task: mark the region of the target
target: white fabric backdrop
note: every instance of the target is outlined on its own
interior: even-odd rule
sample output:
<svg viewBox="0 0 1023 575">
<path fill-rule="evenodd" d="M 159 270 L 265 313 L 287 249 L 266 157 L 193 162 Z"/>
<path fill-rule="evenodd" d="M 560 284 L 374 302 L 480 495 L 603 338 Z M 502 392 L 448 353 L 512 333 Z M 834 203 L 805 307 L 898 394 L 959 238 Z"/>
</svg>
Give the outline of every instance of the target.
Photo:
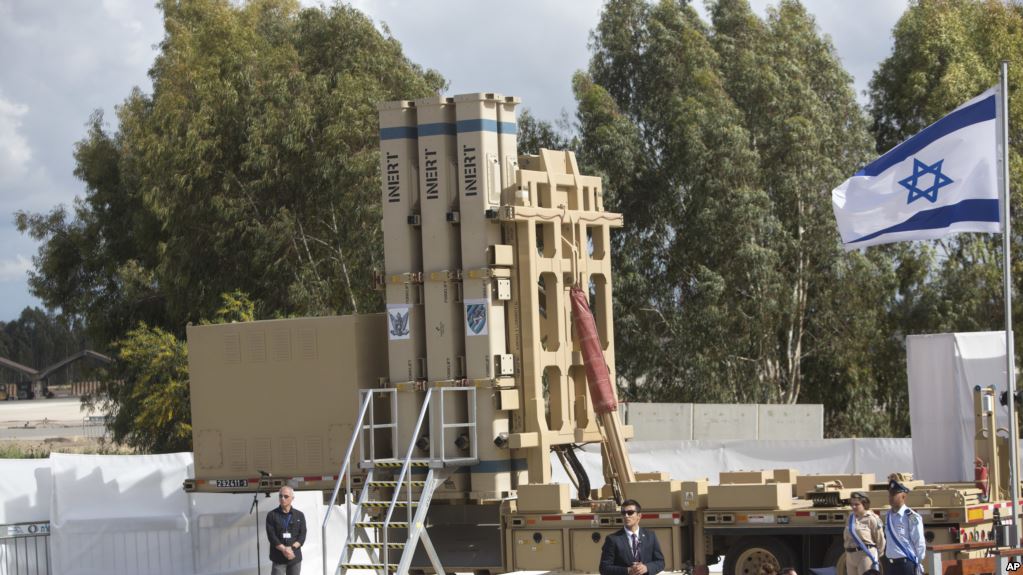
<svg viewBox="0 0 1023 575">
<path fill-rule="evenodd" d="M 255 538 L 259 537 L 259 555 L 264 573 L 270 572 L 269 545 L 265 533 L 265 515 L 279 504 L 274 493 L 268 498 L 261 494 L 258 498 L 259 504 L 258 527 L 255 513 L 249 514 L 253 499 L 252 495 L 199 493 L 190 495 L 190 512 L 193 528 L 195 574 L 203 575 L 254 574 L 257 554 Z M 304 513 L 307 523 L 307 538 L 303 550 L 303 571 L 321 573 L 321 546 L 322 498 L 319 492 L 299 492 L 295 495 L 294 506 Z"/>
<path fill-rule="evenodd" d="M 635 441 L 627 443 L 634 471 L 667 471 L 670 477 L 680 479 L 708 478 L 715 485 L 721 471 L 794 468 L 805 474 L 875 473 L 879 480 L 893 472 L 911 470 L 913 463 L 911 439 L 863 438 L 864 439 L 796 440 L 745 440 Z M 580 461 L 586 470 L 593 488 L 604 485 L 599 449 L 597 445 L 588 445 L 578 453 Z M 552 462 L 554 480 L 565 484 L 570 480 L 555 457 Z"/>
<path fill-rule="evenodd" d="M 24 460 L 5 460 L 0 468 L 0 500 L 3 504 L 0 508 L 0 524 L 43 522 L 50 521 L 51 476 L 49 459 L 26 459 Z M 36 538 L 30 544 L 25 540 L 8 539 L 0 543 L 0 575 L 7 575 L 21 571 L 33 573 L 38 569 L 45 571 L 46 565 L 45 546 L 40 545 Z M 23 534 L 28 526 L 22 526 Z"/>
<path fill-rule="evenodd" d="M 50 520 L 50 501 L 52 490 L 52 484 L 49 459 L 26 459 L 22 460 L 4 460 L 0 469 L 0 500 L 3 504 L 0 508 L 0 524 L 32 522 L 44 522 Z"/>
<path fill-rule="evenodd" d="M 53 476 L 51 531 L 51 549 L 53 572 L 81 575 L 139 572 L 170 575 L 192 572 L 191 545 L 188 529 L 188 495 L 182 490 L 182 482 L 191 472 L 191 454 L 127 456 L 100 456 L 53 454 L 50 459 Z"/>
<path fill-rule="evenodd" d="M 0 493 L 5 498 L 4 523 L 51 520 L 52 572 L 70 575 L 114 574 L 239 575 L 255 573 L 257 519 L 249 513 L 252 495 L 186 494 L 181 482 L 192 473 L 192 454 L 133 456 L 52 455 L 50 460 L 0 460 Z M 805 441 L 664 441 L 630 442 L 629 451 L 637 471 L 666 471 L 676 479 L 708 477 L 715 484 L 721 471 L 795 467 L 805 474 L 873 472 L 879 476 L 908 469 L 912 461 L 910 439 L 838 439 Z M 322 573 L 321 522 L 326 510 L 319 492 L 297 492 L 295 506 L 307 515 L 308 535 L 304 552 L 303 571 L 312 574 Z M 328 561 L 333 564 L 338 559 L 346 530 L 343 506 L 333 512 L 328 533 Z M 264 515 L 278 504 L 276 498 L 259 497 L 258 529 L 263 573 L 269 573 L 268 548 L 264 528 Z M 603 483 L 598 446 L 589 446 L 578 454 L 595 488 Z M 556 458 L 552 462 L 556 481 L 569 482 Z"/>
<path fill-rule="evenodd" d="M 186 494 L 181 487 L 184 479 L 192 475 L 192 453 L 164 455 L 128 456 L 51 455 L 52 469 L 51 551 L 53 572 L 71 575 L 116 574 L 167 574 L 238 575 L 256 572 L 256 537 L 260 542 L 259 555 L 263 573 L 270 573 L 269 548 L 265 533 L 265 514 L 278 505 L 276 497 L 259 496 L 259 517 L 249 513 L 252 495 L 206 494 Z M 322 498 L 319 492 L 297 492 L 294 506 L 305 513 L 309 531 L 303 553 L 303 569 L 315 574 L 322 571 L 320 536 Z M 335 538 L 338 553 L 343 539 Z"/>
<path fill-rule="evenodd" d="M 909 397 L 914 458 L 913 475 L 934 482 L 973 481 L 973 442 L 974 438 L 973 389 L 976 385 L 993 386 L 1000 392 L 1006 389 L 1004 331 L 907 336 L 907 363 L 909 383 Z M 1008 418 L 1007 408 L 997 405 L 999 426 L 1007 426 Z"/>
</svg>

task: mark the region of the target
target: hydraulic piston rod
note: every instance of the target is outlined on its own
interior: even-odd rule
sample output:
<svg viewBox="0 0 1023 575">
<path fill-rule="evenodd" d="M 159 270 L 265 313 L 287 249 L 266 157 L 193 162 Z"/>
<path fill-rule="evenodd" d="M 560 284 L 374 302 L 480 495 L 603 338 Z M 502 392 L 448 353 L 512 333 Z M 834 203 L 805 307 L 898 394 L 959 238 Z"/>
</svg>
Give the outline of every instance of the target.
<svg viewBox="0 0 1023 575">
<path fill-rule="evenodd" d="M 573 321 L 582 351 L 586 372 L 588 385 L 594 409 L 597 415 L 603 443 L 612 475 L 611 479 L 618 493 L 626 498 L 625 485 L 636 480 L 625 446 L 623 431 L 617 409 L 618 405 L 610 380 L 609 373 L 593 316 L 590 310 L 587 296 L 579 287 L 573 286 L 570 293 L 572 305 Z"/>
</svg>

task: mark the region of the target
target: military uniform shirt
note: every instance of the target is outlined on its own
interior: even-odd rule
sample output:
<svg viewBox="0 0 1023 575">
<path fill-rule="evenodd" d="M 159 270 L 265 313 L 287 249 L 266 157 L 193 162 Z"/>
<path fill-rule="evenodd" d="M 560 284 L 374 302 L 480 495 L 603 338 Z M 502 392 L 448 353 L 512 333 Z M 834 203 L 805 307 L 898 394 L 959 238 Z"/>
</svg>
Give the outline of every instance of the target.
<svg viewBox="0 0 1023 575">
<path fill-rule="evenodd" d="M 880 561 L 885 549 L 885 538 L 882 520 L 872 510 L 867 510 L 865 516 L 857 518 L 853 513 L 853 529 L 867 548 L 866 552 L 859 550 L 856 540 L 852 535 L 847 524 L 843 537 L 845 552 L 846 575 L 862 575 L 875 568 L 880 568 Z"/>
<path fill-rule="evenodd" d="M 885 548 L 884 529 L 882 521 L 873 511 L 868 510 L 863 517 L 854 518 L 854 525 L 856 533 L 867 548 L 872 546 L 876 547 L 879 553 L 883 553 Z M 847 528 L 844 532 L 844 547 L 847 549 L 856 548 L 857 544 L 855 540 L 849 532 Z"/>
<path fill-rule="evenodd" d="M 890 538 L 898 538 L 904 547 L 916 555 L 916 562 L 923 563 L 926 551 L 923 524 L 921 516 L 904 504 L 899 511 L 888 511 L 886 521 L 890 516 L 891 521 L 890 525 L 891 531 L 885 534 Z M 886 545 L 885 554 L 889 559 L 905 558 L 904 554 L 896 542 L 889 540 Z"/>
</svg>

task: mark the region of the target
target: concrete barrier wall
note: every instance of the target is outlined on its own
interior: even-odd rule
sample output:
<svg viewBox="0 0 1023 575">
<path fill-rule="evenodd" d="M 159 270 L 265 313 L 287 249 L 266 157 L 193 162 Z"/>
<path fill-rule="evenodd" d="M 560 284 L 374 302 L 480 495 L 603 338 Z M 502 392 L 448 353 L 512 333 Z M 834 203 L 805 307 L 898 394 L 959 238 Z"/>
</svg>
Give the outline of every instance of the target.
<svg viewBox="0 0 1023 575">
<path fill-rule="evenodd" d="M 824 413 L 823 404 L 806 404 L 784 405 L 761 404 L 757 406 L 758 412 L 757 427 L 758 425 L 757 439 L 764 440 L 809 439 L 823 439 Z"/>
<path fill-rule="evenodd" d="M 746 404 L 742 405 L 722 404 L 661 403 L 624 403 L 619 406 L 621 418 L 635 429 L 635 440 L 644 441 L 667 440 L 754 440 L 823 439 L 824 412 L 822 404 Z"/>
</svg>

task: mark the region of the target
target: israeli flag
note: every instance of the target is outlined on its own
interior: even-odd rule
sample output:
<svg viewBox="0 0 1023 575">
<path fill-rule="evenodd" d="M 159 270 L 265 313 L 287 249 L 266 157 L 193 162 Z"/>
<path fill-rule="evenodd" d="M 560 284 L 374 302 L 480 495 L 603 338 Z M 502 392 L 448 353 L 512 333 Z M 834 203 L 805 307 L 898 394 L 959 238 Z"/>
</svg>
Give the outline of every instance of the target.
<svg viewBox="0 0 1023 575">
<path fill-rule="evenodd" d="M 1000 115 L 996 87 L 971 100 L 872 162 L 832 191 L 833 207 L 844 246 L 848 250 L 866 246 L 901 241 L 937 239 L 958 232 L 1001 232 L 997 156 L 997 119 Z"/>
</svg>

